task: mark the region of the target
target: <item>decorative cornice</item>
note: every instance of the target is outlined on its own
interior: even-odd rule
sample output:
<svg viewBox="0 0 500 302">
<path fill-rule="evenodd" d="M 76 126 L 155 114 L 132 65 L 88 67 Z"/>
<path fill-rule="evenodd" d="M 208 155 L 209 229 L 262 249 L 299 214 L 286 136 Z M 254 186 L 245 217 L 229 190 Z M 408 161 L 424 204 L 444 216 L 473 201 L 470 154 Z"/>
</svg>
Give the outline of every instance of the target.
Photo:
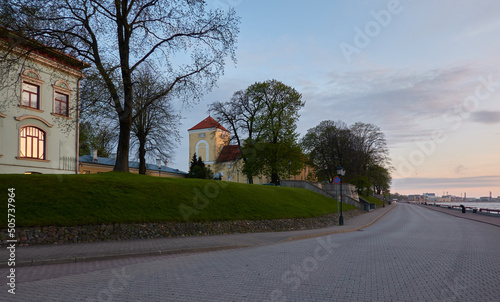
<svg viewBox="0 0 500 302">
<path fill-rule="evenodd" d="M 5 118 L 6 116 L 6 115 L 0 112 L 0 118 Z"/>
<path fill-rule="evenodd" d="M 54 125 L 49 123 L 49 122 L 42 118 L 34 115 L 22 115 L 24 116 L 14 117 L 16 121 L 22 121 L 28 119 L 34 119 L 42 122 L 50 128 L 54 127 L 52 126 Z"/>
</svg>

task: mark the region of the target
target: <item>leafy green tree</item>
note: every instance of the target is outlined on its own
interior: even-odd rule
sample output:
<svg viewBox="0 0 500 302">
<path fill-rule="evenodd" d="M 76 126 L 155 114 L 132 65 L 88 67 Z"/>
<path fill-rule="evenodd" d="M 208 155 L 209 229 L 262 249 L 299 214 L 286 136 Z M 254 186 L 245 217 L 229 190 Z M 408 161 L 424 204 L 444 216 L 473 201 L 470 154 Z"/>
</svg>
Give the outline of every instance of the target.
<svg viewBox="0 0 500 302">
<path fill-rule="evenodd" d="M 307 154 L 309 159 L 315 167 L 316 173 L 318 180 L 323 181 L 333 182 L 334 177 L 337 176 L 337 167 L 342 166 L 347 171 L 351 171 L 350 166 L 351 161 L 352 139 L 351 133 L 348 127 L 344 122 L 322 121 L 319 125 L 308 130 L 302 141 L 302 145 Z M 345 176 L 349 177 L 349 174 Z"/>
<path fill-rule="evenodd" d="M 361 193 L 367 195 L 373 191 L 380 193 L 388 190 L 391 180 L 389 170 L 386 166 L 389 166 L 388 152 L 384 135 L 377 126 L 358 122 L 349 127 L 343 122 L 322 121 L 319 125 L 313 128 L 309 129 L 302 141 L 302 145 L 308 154 L 310 161 L 314 164 L 319 180 L 325 180 L 332 182 L 336 174 L 336 168 L 341 165 L 346 171 L 345 181 L 356 185 Z"/>
<path fill-rule="evenodd" d="M 255 118 L 256 129 L 259 136 L 245 141 L 244 154 L 246 158 L 246 162 L 243 171 L 247 174 L 252 174 L 263 173 L 271 176 L 271 182 L 278 185 L 281 178 L 287 179 L 290 168 L 290 174 L 294 175 L 299 173 L 303 166 L 301 146 L 297 143 L 298 137 L 297 128 L 296 124 L 300 115 L 299 110 L 306 104 L 302 100 L 302 95 L 293 88 L 282 83 L 276 80 L 267 80 L 269 81 L 256 83 L 247 88 L 247 93 L 254 103 L 261 103 L 260 109 Z"/>
<path fill-rule="evenodd" d="M 293 88 L 275 80 L 270 80 L 263 82 L 257 82 L 246 89 L 235 92 L 230 101 L 224 103 L 216 102 L 210 105 L 209 110 L 220 122 L 229 126 L 233 136 L 233 140 L 237 143 L 241 150 L 244 163 L 243 172 L 249 179 L 249 183 L 253 183 L 253 177 L 262 174 L 270 175 L 273 183 L 278 184 L 280 179 L 287 179 L 289 174 L 294 175 L 299 173 L 303 166 L 303 158 L 300 144 L 297 143 L 296 123 L 299 117 L 298 111 L 306 104 L 302 101 L 302 95 Z"/>
<path fill-rule="evenodd" d="M 368 172 L 368 176 L 370 180 L 373 187 L 374 194 L 380 195 L 385 193 L 389 191 L 391 180 L 390 171 L 386 168 L 378 165 L 374 165 L 369 167 Z"/>
</svg>

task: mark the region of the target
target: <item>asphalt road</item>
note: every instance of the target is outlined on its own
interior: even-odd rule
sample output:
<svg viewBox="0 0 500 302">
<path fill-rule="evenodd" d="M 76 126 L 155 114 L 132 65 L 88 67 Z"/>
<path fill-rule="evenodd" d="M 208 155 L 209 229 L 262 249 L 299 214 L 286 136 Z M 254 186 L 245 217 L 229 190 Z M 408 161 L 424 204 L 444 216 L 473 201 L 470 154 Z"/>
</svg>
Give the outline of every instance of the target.
<svg viewBox="0 0 500 302">
<path fill-rule="evenodd" d="M 0 295 L 0 301 L 175 301 L 459 301 L 500 301 L 500 227 L 459 218 L 414 205 L 400 204 L 370 227 L 360 231 L 257 247 L 203 253 L 113 260 L 96 262 L 27 267 L 21 267 L 16 270 L 16 295 L 7 293 L 7 269 L 1 269 L 3 279 Z"/>
</svg>

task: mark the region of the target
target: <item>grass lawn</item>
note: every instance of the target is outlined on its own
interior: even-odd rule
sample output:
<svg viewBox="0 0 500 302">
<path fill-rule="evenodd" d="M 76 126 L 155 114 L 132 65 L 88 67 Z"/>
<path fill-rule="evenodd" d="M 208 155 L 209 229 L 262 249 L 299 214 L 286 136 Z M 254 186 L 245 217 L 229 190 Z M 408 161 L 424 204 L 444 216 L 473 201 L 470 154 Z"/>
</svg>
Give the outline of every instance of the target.
<svg viewBox="0 0 500 302">
<path fill-rule="evenodd" d="M 16 227 L 56 225 L 67 226 L 89 224 L 114 223 L 144 223 L 173 221 L 178 222 L 189 221 L 232 220 L 254 220 L 307 217 L 319 216 L 336 212 L 337 206 L 334 200 L 304 189 L 241 184 L 194 179 L 163 178 L 125 173 L 110 173 L 83 175 L 12 175 L 0 174 L 0 190 L 4 192 L 4 213 L 7 213 L 8 188 L 15 188 Z M 3 218 L 0 222 L 0 227 L 5 228 L 8 220 Z M 343 205 L 346 210 L 356 208 L 349 205 Z"/>
<path fill-rule="evenodd" d="M 371 203 L 373 203 L 377 205 L 377 207 L 382 206 L 384 202 L 381 200 L 377 198 L 371 196 L 367 196 L 361 195 L 359 196 L 370 202 Z M 387 204 L 387 202 L 384 203 Z"/>
</svg>

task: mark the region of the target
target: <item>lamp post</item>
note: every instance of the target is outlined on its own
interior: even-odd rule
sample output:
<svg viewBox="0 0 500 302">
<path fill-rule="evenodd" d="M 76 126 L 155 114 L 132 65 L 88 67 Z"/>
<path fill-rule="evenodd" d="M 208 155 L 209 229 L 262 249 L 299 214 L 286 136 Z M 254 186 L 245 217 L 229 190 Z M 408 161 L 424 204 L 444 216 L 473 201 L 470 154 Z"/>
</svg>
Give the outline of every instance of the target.
<svg viewBox="0 0 500 302">
<path fill-rule="evenodd" d="M 340 180 L 340 210 L 339 221 L 339 225 L 344 225 L 342 210 L 342 202 L 343 192 L 342 183 L 343 177 L 345 174 L 345 168 L 344 170 L 341 166 L 337 167 L 337 175 L 339 176 Z"/>
</svg>

